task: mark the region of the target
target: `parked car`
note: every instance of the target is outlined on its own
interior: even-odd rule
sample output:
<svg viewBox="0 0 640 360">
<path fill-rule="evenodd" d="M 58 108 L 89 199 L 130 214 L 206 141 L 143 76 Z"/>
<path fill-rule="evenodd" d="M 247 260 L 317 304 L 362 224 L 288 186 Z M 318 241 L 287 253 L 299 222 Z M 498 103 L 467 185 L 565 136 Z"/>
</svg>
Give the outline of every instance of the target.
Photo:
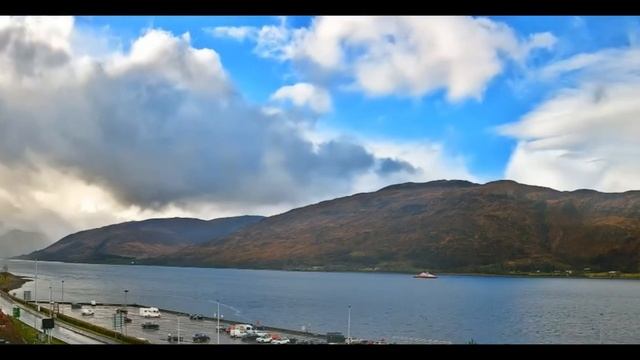
<svg viewBox="0 0 640 360">
<path fill-rule="evenodd" d="M 150 322 L 146 322 L 142 324 L 141 325 L 142 329 L 153 330 L 158 330 L 159 328 L 159 324 Z"/>
<path fill-rule="evenodd" d="M 78 303 L 72 303 L 71 305 L 71 309 L 81 309 L 82 307 L 82 305 Z"/>
<path fill-rule="evenodd" d="M 201 314 L 192 314 L 188 317 L 192 320 L 204 320 L 204 316 Z"/>
<path fill-rule="evenodd" d="M 168 334 L 167 341 L 170 342 L 178 342 L 178 341 L 182 342 L 183 340 L 183 336 L 178 337 L 177 335 Z"/>
<path fill-rule="evenodd" d="M 84 316 L 93 316 L 95 313 L 93 309 L 89 308 L 82 308 L 81 313 Z"/>
<path fill-rule="evenodd" d="M 289 344 L 290 342 L 290 340 L 286 338 L 281 338 L 283 339 L 275 339 L 271 341 L 271 344 Z"/>
<path fill-rule="evenodd" d="M 96 306 L 97 304 L 95 300 L 93 300 L 90 302 L 91 306 Z"/>
<path fill-rule="evenodd" d="M 252 342 L 256 341 L 259 336 L 255 334 L 251 333 L 247 333 L 243 336 L 242 337 L 242 341 L 245 342 Z"/>
<path fill-rule="evenodd" d="M 119 313 L 128 314 L 128 310 L 124 308 L 118 308 L 117 310 L 116 308 L 116 313 Z"/>
<path fill-rule="evenodd" d="M 124 320 L 125 323 L 131 323 L 132 321 L 132 319 L 131 318 L 125 317 Z"/>
<path fill-rule="evenodd" d="M 207 343 L 210 341 L 210 337 L 206 334 L 202 333 L 195 333 L 192 339 L 193 343 Z"/>
<path fill-rule="evenodd" d="M 270 343 L 272 340 L 271 336 L 267 335 L 268 336 L 258 337 L 256 340 L 257 342 L 262 343 Z"/>
</svg>

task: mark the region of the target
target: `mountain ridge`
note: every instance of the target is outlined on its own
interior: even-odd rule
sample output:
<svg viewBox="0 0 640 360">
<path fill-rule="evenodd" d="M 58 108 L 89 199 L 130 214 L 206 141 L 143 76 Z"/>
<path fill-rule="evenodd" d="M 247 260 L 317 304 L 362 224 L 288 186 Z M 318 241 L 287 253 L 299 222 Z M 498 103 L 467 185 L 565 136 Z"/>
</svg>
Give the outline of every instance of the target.
<svg viewBox="0 0 640 360">
<path fill-rule="evenodd" d="M 182 247 L 220 238 L 243 227 L 261 221 L 264 217 L 246 215 L 244 216 L 219 218 L 208 220 L 193 218 L 176 217 L 170 218 L 155 218 L 139 221 L 130 221 L 77 232 L 64 237 L 46 248 L 20 257 L 22 259 L 33 259 L 78 262 L 128 262 L 173 252 Z"/>
<path fill-rule="evenodd" d="M 392 185 L 371 193 L 360 193 L 298 208 L 267 218 L 263 222 L 242 230 L 214 243 L 205 243 L 186 248 L 175 254 L 149 260 L 158 264 L 186 266 L 281 268 L 311 267 L 396 269 L 401 268 L 429 268 L 447 271 L 480 271 L 484 269 L 520 270 L 577 268 L 581 266 L 599 268 L 618 268 L 637 272 L 640 246 L 640 192 L 606 193 L 591 191 L 560 191 L 545 187 L 527 185 L 508 180 L 477 184 L 465 181 L 447 180 L 424 183 L 409 183 Z"/>
<path fill-rule="evenodd" d="M 372 192 L 360 193 L 307 205 L 256 221 L 223 235 L 206 240 L 191 242 L 181 247 L 137 258 L 138 263 L 159 265 L 286 269 L 377 269 L 383 271 L 395 271 L 403 269 L 429 269 L 453 272 L 494 272 L 579 269 L 589 267 L 594 269 L 636 272 L 640 269 L 640 191 L 607 193 L 586 189 L 561 191 L 546 187 L 522 184 L 509 180 L 500 180 L 479 184 L 463 180 L 439 180 L 430 182 L 394 184 Z"/>
</svg>

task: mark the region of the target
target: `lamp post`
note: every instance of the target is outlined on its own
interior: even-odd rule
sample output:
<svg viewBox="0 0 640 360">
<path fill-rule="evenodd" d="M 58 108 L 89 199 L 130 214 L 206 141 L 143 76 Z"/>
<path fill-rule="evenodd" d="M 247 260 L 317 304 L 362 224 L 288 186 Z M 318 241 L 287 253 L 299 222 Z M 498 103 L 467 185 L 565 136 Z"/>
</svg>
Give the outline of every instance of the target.
<svg viewBox="0 0 640 360">
<path fill-rule="evenodd" d="M 350 318 L 351 310 L 351 306 L 349 303 L 348 308 L 348 321 L 347 338 L 347 343 L 349 344 L 351 343 L 350 328 Z"/>
<path fill-rule="evenodd" d="M 602 327 L 603 313 L 600 313 L 599 330 L 599 343 L 602 344 Z"/>
<path fill-rule="evenodd" d="M 53 319 L 53 310 L 52 289 L 51 281 L 49 281 L 49 291 L 50 295 L 49 300 L 49 318 Z M 48 329 L 48 335 L 49 335 L 48 339 L 49 345 L 51 342 L 51 333 L 52 329 Z"/>
<path fill-rule="evenodd" d="M 64 303 L 64 280 L 61 280 L 61 299 L 60 303 Z M 62 312 L 64 315 L 64 307 L 63 305 Z"/>
<path fill-rule="evenodd" d="M 52 308 L 53 304 L 52 295 L 52 288 L 51 281 L 49 281 L 49 291 L 50 295 L 49 300 L 49 316 L 52 317 Z"/>
<path fill-rule="evenodd" d="M 40 311 L 40 307 L 39 307 L 37 295 L 38 283 L 37 284 L 38 278 L 38 261 L 39 260 L 35 259 L 35 270 L 34 289 L 34 301 L 36 305 L 37 311 Z"/>
<path fill-rule="evenodd" d="M 217 334 L 217 343 L 219 346 L 220 342 L 220 304 L 219 300 L 216 300 L 217 304 L 217 311 L 216 315 L 217 319 L 217 324 L 216 328 Z"/>
<path fill-rule="evenodd" d="M 128 318 L 128 306 L 127 295 L 129 291 L 130 290 L 126 289 L 124 291 L 125 298 L 124 307 L 125 310 L 124 315 L 125 319 L 123 320 L 124 322 L 124 330 L 126 336 L 127 334 L 127 325 L 126 318 Z"/>
</svg>

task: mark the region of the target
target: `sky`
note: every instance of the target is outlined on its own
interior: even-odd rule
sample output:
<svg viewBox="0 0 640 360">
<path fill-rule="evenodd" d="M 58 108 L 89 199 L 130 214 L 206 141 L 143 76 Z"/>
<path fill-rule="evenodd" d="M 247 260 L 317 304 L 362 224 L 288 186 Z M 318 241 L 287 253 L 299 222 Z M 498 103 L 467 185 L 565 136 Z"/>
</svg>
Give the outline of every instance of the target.
<svg viewBox="0 0 640 360">
<path fill-rule="evenodd" d="M 640 188 L 640 17 L 139 17 L 5 17 L 0 19 L 0 188 L 0 233 L 14 229 L 43 232 L 53 241 L 71 232 L 118 222 L 156 217 L 191 216 L 206 219 L 247 214 L 272 215 L 324 200 L 379 189 L 390 184 L 445 179 L 464 179 L 480 183 L 505 179 L 567 191 L 586 188 L 607 192 L 621 192 Z"/>
</svg>

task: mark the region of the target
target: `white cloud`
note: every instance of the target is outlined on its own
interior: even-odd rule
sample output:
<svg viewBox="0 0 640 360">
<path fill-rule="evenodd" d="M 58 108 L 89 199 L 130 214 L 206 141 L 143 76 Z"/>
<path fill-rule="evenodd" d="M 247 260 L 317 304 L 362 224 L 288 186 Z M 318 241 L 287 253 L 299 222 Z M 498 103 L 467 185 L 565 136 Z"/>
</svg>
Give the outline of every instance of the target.
<svg viewBox="0 0 640 360">
<path fill-rule="evenodd" d="M 255 37 L 257 53 L 261 56 L 307 63 L 324 72 L 345 74 L 361 90 L 372 97 L 395 94 L 418 97 L 442 89 L 446 90 L 448 100 L 457 101 L 467 98 L 480 98 L 489 82 L 502 72 L 506 59 L 523 62 L 531 51 L 538 48 L 549 49 L 555 44 L 555 37 L 549 33 L 531 34 L 528 40 L 520 40 L 512 29 L 505 24 L 485 18 L 455 17 L 316 17 L 308 28 L 291 29 L 282 24 L 278 26 L 265 26 L 255 30 L 259 35 Z"/>
<path fill-rule="evenodd" d="M 284 86 L 280 88 L 271 95 L 271 99 L 281 101 L 287 100 L 300 107 L 308 107 L 316 113 L 323 113 L 331 111 L 332 105 L 331 97 L 327 90 L 309 83 L 299 83 L 292 85 Z"/>
<path fill-rule="evenodd" d="M 219 26 L 221 27 L 207 28 L 203 30 L 208 33 L 215 37 L 230 38 L 240 41 L 251 38 L 255 38 L 258 32 L 255 27 L 245 26 Z"/>
<path fill-rule="evenodd" d="M 500 128 L 503 134 L 516 138 L 518 143 L 506 170 L 506 177 L 521 182 L 548 186 L 564 190 L 588 188 L 604 191 L 622 191 L 640 189 L 640 148 L 637 143 L 640 138 L 640 104 L 637 99 L 640 92 L 640 51 L 632 48 L 624 49 L 603 50 L 592 54 L 580 54 L 548 66 L 540 71 L 548 80 L 556 79 L 569 75 L 577 80 L 576 85 L 559 90 L 517 122 Z"/>
<path fill-rule="evenodd" d="M 103 45 L 120 43 L 96 39 L 98 50 L 79 45 L 91 36 L 78 36 L 72 18 L 8 19 L 3 17 L 0 21 L 0 154 L 0 215 L 5 227 L 44 231 L 53 239 L 70 231 L 126 220 L 160 216 L 194 216 L 209 218 L 249 213 L 266 215 L 313 202 L 350 194 L 355 187 L 376 186 L 376 178 L 385 178 L 382 182 L 402 179 L 401 174 L 416 176 L 409 155 L 376 153 L 356 140 L 334 137 L 312 142 L 306 135 L 313 130 L 313 122 L 297 121 L 295 112 L 258 107 L 246 103 L 235 88 L 218 54 L 212 49 L 192 47 L 188 33 L 179 36 L 157 29 L 146 30 L 125 53 L 119 45 L 110 51 Z M 283 97 L 323 111 L 330 108 L 330 98 L 318 88 L 301 97 L 295 84 Z M 433 163 L 437 164 L 438 152 L 432 152 Z"/>
</svg>

